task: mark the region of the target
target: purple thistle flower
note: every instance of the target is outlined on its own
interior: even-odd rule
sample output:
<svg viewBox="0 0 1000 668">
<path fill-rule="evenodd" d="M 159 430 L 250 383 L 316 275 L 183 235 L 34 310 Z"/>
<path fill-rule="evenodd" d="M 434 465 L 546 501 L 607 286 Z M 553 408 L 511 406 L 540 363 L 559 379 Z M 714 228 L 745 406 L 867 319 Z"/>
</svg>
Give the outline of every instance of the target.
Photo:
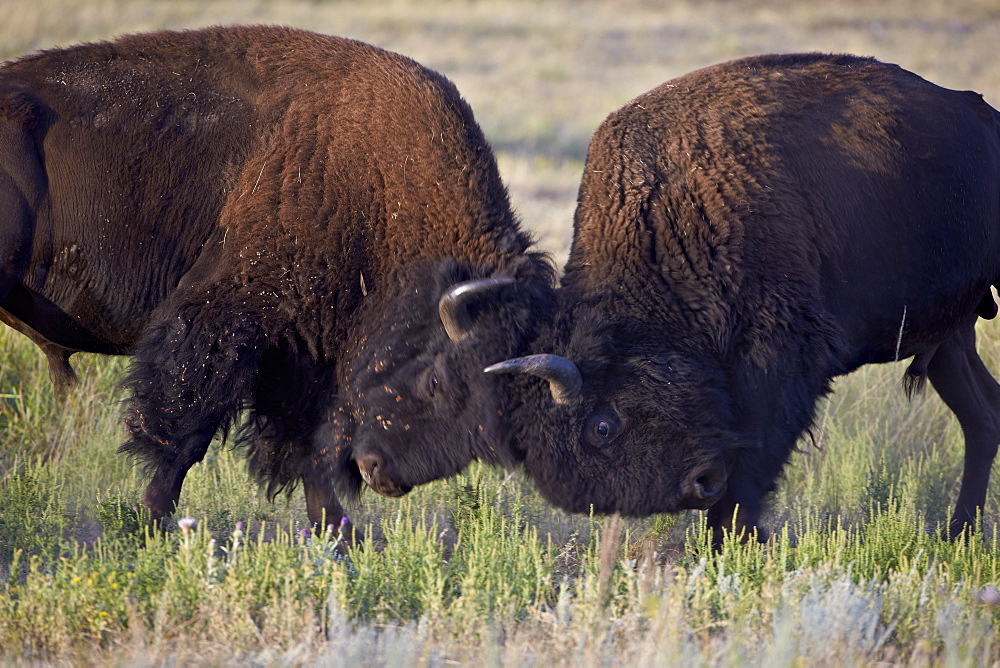
<svg viewBox="0 0 1000 668">
<path fill-rule="evenodd" d="M 996 587 L 998 586 L 990 584 L 980 589 L 976 597 L 979 603 L 989 606 L 994 606 L 1000 603 L 1000 590 Z"/>
</svg>

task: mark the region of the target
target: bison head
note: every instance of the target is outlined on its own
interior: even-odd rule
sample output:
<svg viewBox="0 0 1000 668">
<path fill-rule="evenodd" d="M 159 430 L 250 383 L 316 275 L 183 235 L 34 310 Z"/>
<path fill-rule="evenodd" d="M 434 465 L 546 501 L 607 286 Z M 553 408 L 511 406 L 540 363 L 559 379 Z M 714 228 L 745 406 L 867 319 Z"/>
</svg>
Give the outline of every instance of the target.
<svg viewBox="0 0 1000 668">
<path fill-rule="evenodd" d="M 532 258 L 527 271 L 478 272 L 453 262 L 444 262 L 422 279 L 413 282 L 382 308 L 379 323 L 366 327 L 349 355 L 341 385 L 345 389 L 352 425 L 350 452 L 362 479 L 375 491 L 388 496 L 402 496 L 414 486 L 458 473 L 474 458 L 509 467 L 521 459 L 510 443 L 503 399 L 500 395 L 501 380 L 482 371 L 487 365 L 527 351 L 541 321 L 554 302 L 549 273 L 538 270 L 538 261 Z"/>
<path fill-rule="evenodd" d="M 728 470 L 736 452 L 744 447 L 740 438 L 729 426 L 732 412 L 725 390 L 725 379 L 718 363 L 695 349 L 688 350 L 632 318 L 610 315 L 598 308 L 576 307 L 575 314 L 556 326 L 550 345 L 562 354 L 539 354 L 508 360 L 485 368 L 489 374 L 518 373 L 514 393 L 528 398 L 518 413 L 519 439 L 524 450 L 525 470 L 548 501 L 571 512 L 617 512 L 638 516 L 691 508 L 707 509 L 725 493 Z"/>
</svg>

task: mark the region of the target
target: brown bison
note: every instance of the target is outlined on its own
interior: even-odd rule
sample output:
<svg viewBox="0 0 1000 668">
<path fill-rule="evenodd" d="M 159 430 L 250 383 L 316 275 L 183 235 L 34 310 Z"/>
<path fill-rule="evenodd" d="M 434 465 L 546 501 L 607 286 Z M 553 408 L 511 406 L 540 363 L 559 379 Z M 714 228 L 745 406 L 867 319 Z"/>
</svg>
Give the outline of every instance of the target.
<svg viewBox="0 0 1000 668">
<path fill-rule="evenodd" d="M 258 26 L 144 34 L 30 55 L 0 67 L 0 304 L 3 319 L 43 347 L 60 389 L 73 381 L 68 357 L 75 351 L 135 355 L 125 386 L 132 392 L 126 415 L 128 439 L 120 449 L 141 459 L 152 475 L 143 499 L 155 518 L 173 512 L 188 468 L 202 459 L 215 433 L 242 423 L 237 440 L 247 445 L 252 468 L 272 493 L 303 481 L 310 522 L 340 518 L 340 499 L 357 495 L 363 477 L 379 487 L 383 427 L 405 429 L 412 449 L 444 440 L 451 449 L 488 454 L 497 418 L 495 379 L 482 373 L 483 365 L 526 352 L 552 302 L 552 267 L 518 225 L 489 147 L 469 108 L 450 81 L 407 58 L 362 43 L 297 30 Z M 423 459 L 437 469 L 455 469 L 441 448 Z M 391 410 L 370 411 L 368 397 L 391 398 Z M 355 430 L 364 430 L 360 454 L 351 441 Z M 405 484 L 426 481 L 417 469 Z"/>
<path fill-rule="evenodd" d="M 973 522 L 985 499 L 990 470 L 1000 439 L 1000 388 L 976 353 L 974 325 L 998 313 L 990 290 L 1000 277 L 1000 116 L 977 93 L 940 88 L 896 66 L 852 56 L 811 54 L 752 57 L 709 67 L 663 84 L 608 116 L 592 138 L 579 195 L 574 237 L 554 326 L 538 347 L 550 353 L 490 366 L 489 372 L 524 372 L 513 389 L 525 406 L 518 420 L 526 470 L 548 500 L 569 510 L 644 514 L 706 508 L 717 541 L 725 528 L 752 528 L 792 449 L 813 421 L 817 399 L 829 390 L 831 379 L 866 364 L 913 358 L 904 378 L 909 392 L 919 389 L 927 377 L 959 419 L 966 438 L 965 472 L 950 528 L 952 536 Z"/>
</svg>

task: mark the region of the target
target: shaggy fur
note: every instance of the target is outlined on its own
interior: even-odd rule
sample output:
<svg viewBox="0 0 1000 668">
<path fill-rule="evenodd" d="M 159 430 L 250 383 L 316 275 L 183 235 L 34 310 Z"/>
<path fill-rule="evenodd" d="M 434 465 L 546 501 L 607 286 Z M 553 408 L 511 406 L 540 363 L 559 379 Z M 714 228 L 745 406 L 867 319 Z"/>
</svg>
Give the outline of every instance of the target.
<svg viewBox="0 0 1000 668">
<path fill-rule="evenodd" d="M 356 497 L 360 479 L 351 437 L 361 429 L 370 448 L 382 443 L 358 391 L 370 385 L 369 347 L 376 344 L 387 365 L 420 375 L 422 360 L 433 360 L 466 392 L 458 398 L 443 386 L 444 401 L 465 401 L 491 392 L 481 366 L 524 350 L 537 332 L 535 315 L 552 307 L 552 267 L 517 224 L 489 148 L 468 106 L 447 79 L 404 57 L 355 41 L 284 28 L 240 27 L 143 34 L 29 56 L 0 68 L 0 197 L 5 215 L 0 243 L 0 302 L 6 317 L 46 348 L 54 369 L 69 383 L 69 354 L 76 350 L 135 354 L 126 385 L 131 392 L 123 451 L 141 459 L 153 476 L 143 500 L 157 517 L 173 511 L 187 469 L 202 458 L 212 437 L 249 413 L 238 437 L 248 446 L 251 466 L 273 493 L 304 480 L 310 521 L 334 520 L 343 512 L 336 495 Z M 474 335 L 456 345 L 447 338 L 437 312 L 437 299 L 455 280 L 513 276 L 517 284 L 473 307 Z M 435 405 L 400 400 L 398 407 L 438 439 L 445 429 L 460 428 Z M 466 405 L 464 417 L 474 428 L 495 414 L 494 401 Z"/>
<path fill-rule="evenodd" d="M 583 395 L 567 406 L 554 403 L 537 380 L 517 380 L 542 406 L 526 408 L 521 429 L 527 470 L 548 500 L 572 510 L 643 514 L 709 507 L 709 523 L 721 534 L 739 506 L 736 528 L 752 528 L 794 445 L 811 424 L 817 399 L 829 390 L 830 379 L 863 365 L 914 357 L 905 384 L 915 392 L 927 377 L 958 416 L 966 435 L 966 470 L 951 527 L 955 533 L 971 522 L 984 502 L 990 469 L 1000 438 L 1000 388 L 983 366 L 973 345 L 975 318 L 997 313 L 990 291 L 1000 275 L 1000 116 L 975 93 L 943 89 L 895 66 L 852 56 L 810 54 L 746 58 L 693 72 L 642 95 L 608 117 L 592 138 L 579 196 L 571 254 L 562 283 L 559 317 L 538 348 L 572 359 L 583 373 Z"/>
</svg>

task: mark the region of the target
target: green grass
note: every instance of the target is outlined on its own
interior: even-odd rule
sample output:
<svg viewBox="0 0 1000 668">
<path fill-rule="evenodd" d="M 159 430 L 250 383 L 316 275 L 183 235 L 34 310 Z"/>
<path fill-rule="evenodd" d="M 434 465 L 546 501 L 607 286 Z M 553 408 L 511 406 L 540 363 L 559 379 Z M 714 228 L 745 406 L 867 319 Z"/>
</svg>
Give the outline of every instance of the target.
<svg viewBox="0 0 1000 668">
<path fill-rule="evenodd" d="M 979 535 L 954 544 L 937 539 L 956 497 L 962 458 L 961 430 L 931 390 L 910 402 L 900 391 L 901 364 L 863 370 L 836 383 L 835 394 L 822 405 L 814 433 L 793 457 L 763 522 L 774 538 L 767 545 L 730 543 L 713 555 L 699 512 L 635 520 L 567 515 L 544 504 L 522 476 L 475 465 L 455 478 L 419 488 L 400 501 L 367 495 L 351 516 L 369 539 L 344 555 L 326 540 L 302 537 L 305 509 L 299 492 L 270 504 L 249 478 L 240 455 L 218 443 L 188 477 L 177 516 L 197 518 L 197 529 L 149 533 L 143 513 L 134 509 L 146 481 L 115 449 L 124 438 L 118 385 L 126 360 L 83 356 L 75 362 L 84 383 L 63 402 L 53 397 L 42 355 L 21 337 L 3 328 L 0 339 L 0 656 L 5 663 L 446 665 L 452 663 L 528 665 L 990 665 L 1000 661 L 997 635 L 1000 607 L 988 602 L 989 587 L 1000 583 L 997 546 L 1000 486 L 994 479 Z M 7 0 L 0 13 L 0 59 L 55 45 L 104 38 L 135 30 L 240 22 L 284 23 L 354 37 L 405 53 L 451 77 L 470 102 L 495 148 L 515 205 L 544 248 L 565 258 L 577 185 L 590 132 L 608 112 L 656 84 L 696 67 L 755 52 L 806 50 L 849 51 L 897 62 L 944 86 L 975 89 L 1000 106 L 1000 68 L 995 65 L 1000 12 L 989 0 L 845 2 L 683 1 L 676 3 L 500 0 L 361 3 L 303 0 L 89 0 Z M 983 325 L 980 346 L 991 369 L 1000 369 L 1000 332 L 993 323 Z"/>
<path fill-rule="evenodd" d="M 932 395 L 908 406 L 889 381 L 896 369 L 872 369 L 841 383 L 816 436 L 794 459 L 765 523 L 775 536 L 765 545 L 732 540 L 714 555 L 700 513 L 635 520 L 566 515 L 545 505 L 520 475 L 474 465 L 459 476 L 419 488 L 401 501 L 367 495 L 354 518 L 370 538 L 344 555 L 333 540 L 303 534 L 304 508 L 298 494 L 272 505 L 249 480 L 239 454 L 219 445 L 189 476 L 178 515 L 197 519 L 197 527 L 150 531 L 145 517 L 134 509 L 143 481 L 113 450 L 121 436 L 115 387 L 122 361 L 89 358 L 83 366 L 86 383 L 63 404 L 38 396 L 39 409 L 8 399 L 0 414 L 7 435 L 0 508 L 0 655 L 8 661 L 270 663 L 358 661 L 366 666 L 458 662 L 674 665 L 681 661 L 700 664 L 803 665 L 832 662 L 973 665 L 1000 661 L 995 635 L 1000 608 L 978 601 L 983 588 L 1000 582 L 1000 555 L 994 542 L 997 492 L 995 484 L 982 533 L 954 544 L 939 540 L 937 531 L 947 518 L 960 458 L 958 433 Z M 31 344 L 6 329 L 0 336 L 6 395 L 46 394 L 46 380 Z M 900 432 L 915 447 L 898 448 Z"/>
</svg>

